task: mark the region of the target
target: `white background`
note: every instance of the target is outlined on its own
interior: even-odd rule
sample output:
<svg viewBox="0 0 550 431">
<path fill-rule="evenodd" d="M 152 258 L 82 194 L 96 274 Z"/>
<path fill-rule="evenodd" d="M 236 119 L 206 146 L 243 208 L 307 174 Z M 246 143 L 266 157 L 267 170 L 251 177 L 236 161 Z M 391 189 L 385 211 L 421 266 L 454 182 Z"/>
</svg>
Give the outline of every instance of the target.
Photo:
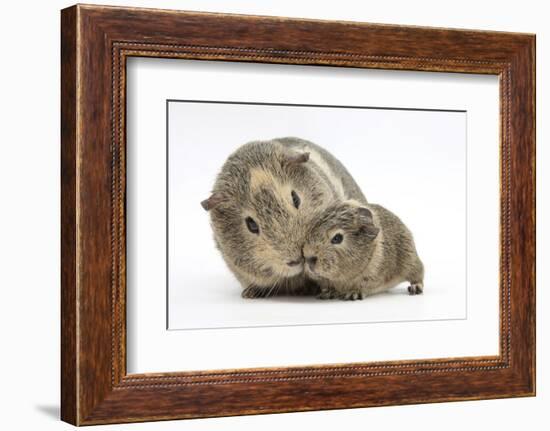
<svg viewBox="0 0 550 431">
<path fill-rule="evenodd" d="M 498 353 L 498 122 L 498 86 L 496 77 L 418 72 L 382 71 L 322 67 L 213 63 L 167 59 L 132 59 L 128 66 L 127 124 L 128 186 L 127 370 L 132 373 L 273 366 L 494 355 Z M 372 202 L 381 202 L 401 215 L 420 241 L 418 247 L 427 267 L 426 294 L 412 298 L 398 291 L 356 302 L 318 301 L 313 298 L 296 298 L 283 304 L 275 299 L 243 302 L 230 287 L 215 271 L 225 269 L 211 245 L 207 256 L 201 256 L 201 248 L 193 243 L 209 244 L 210 230 L 205 212 L 197 204 L 208 192 L 213 176 L 226 157 L 225 147 L 251 134 L 280 132 L 275 115 L 254 106 L 254 130 L 232 133 L 230 125 L 239 121 L 225 109 L 224 115 L 210 115 L 210 122 L 219 117 L 213 136 L 198 129 L 187 139 L 196 140 L 196 151 L 184 145 L 170 152 L 171 174 L 180 163 L 188 174 L 183 179 L 190 184 L 189 190 L 172 189 L 171 246 L 176 246 L 170 257 L 171 281 L 176 284 L 184 274 L 187 291 L 177 291 L 170 301 L 179 314 L 171 316 L 172 324 L 190 324 L 181 315 L 202 316 L 201 326 L 229 324 L 232 329 L 165 331 L 165 266 L 165 198 L 166 156 L 163 145 L 166 131 L 165 102 L 167 98 L 213 99 L 285 102 L 295 101 L 316 104 L 418 107 L 419 100 L 427 109 L 467 109 L 468 173 L 468 318 L 464 320 L 464 124 L 451 124 L 451 114 L 436 120 L 418 112 L 379 112 L 377 118 L 365 117 L 365 111 L 343 114 L 328 119 L 327 108 L 317 112 L 316 122 L 339 123 L 339 130 L 348 130 L 348 142 L 338 142 L 338 132 L 313 131 L 296 122 L 288 122 L 289 134 L 304 135 L 336 152 L 371 193 Z M 184 139 L 186 128 L 172 119 L 173 139 Z M 279 326 L 282 321 L 298 324 L 343 322 L 349 322 L 345 327 L 334 325 Z M 384 141 L 385 151 L 367 151 L 369 141 Z M 216 285 L 210 297 L 200 291 L 206 281 Z M 194 262 L 186 266 L 187 254 L 179 253 L 181 247 L 191 249 Z M 246 325 L 270 322 L 270 328 L 246 329 Z M 193 234 L 176 229 L 192 225 Z M 410 164 L 419 170 L 408 179 Z M 197 151 L 209 157 L 195 162 Z M 199 174 L 189 165 L 199 165 L 204 172 Z M 274 124 L 262 124 L 266 115 Z M 179 118 L 191 117 L 180 109 Z M 262 314 L 277 313 L 268 320 Z M 360 324 L 365 320 L 385 323 Z M 414 151 L 429 157 L 414 157 Z M 364 169 L 369 162 L 378 167 Z M 197 106 L 190 110 L 197 116 Z"/>
<path fill-rule="evenodd" d="M 2 113 L 0 171 L 2 202 L 0 241 L 3 297 L 0 314 L 3 344 L 0 365 L 3 372 L 0 394 L 4 408 L 0 419 L 2 427 L 8 429 L 72 429 L 57 420 L 59 405 L 59 65 L 59 8 L 71 4 L 63 1 L 12 3 L 3 5 L 1 30 L 3 49 L 0 88 Z M 115 3 L 128 5 L 333 19 L 357 20 L 386 23 L 533 32 L 537 32 L 538 199 L 538 268 L 537 273 L 538 397 L 531 398 L 303 413 L 99 427 L 97 429 L 197 430 L 313 428 L 320 429 L 386 429 L 459 430 L 489 427 L 501 430 L 517 430 L 529 425 L 533 429 L 543 429 L 550 419 L 547 406 L 550 401 L 549 345 L 549 297 L 544 288 L 548 275 L 541 263 L 548 260 L 549 231 L 543 218 L 548 218 L 548 187 L 548 168 L 550 157 L 547 122 L 543 119 L 550 117 L 550 101 L 548 59 L 550 31 L 544 1 L 465 1 L 452 3 L 433 1 L 358 2 L 350 0 L 336 2 L 274 1 L 199 0 L 195 1 L 119 1 Z"/>
<path fill-rule="evenodd" d="M 169 329 L 180 329 L 252 326 L 402 321 L 466 318 L 466 112 L 391 110 L 267 105 L 170 102 L 169 107 Z M 226 157 L 242 144 L 252 140 L 263 140 L 283 136 L 297 136 L 314 142 L 331 152 L 345 165 L 365 193 L 369 202 L 381 204 L 398 215 L 413 233 L 417 249 L 426 269 L 425 295 L 410 298 L 406 284 L 363 301 L 320 301 L 313 296 L 277 297 L 253 301 L 240 298 L 241 286 L 229 270 L 215 246 L 209 216 L 197 203 L 209 195 L 215 178 Z M 487 94 L 498 93 L 498 78 L 470 76 L 473 80 L 494 86 Z M 161 166 L 155 167 L 149 157 L 143 177 L 164 173 Z M 498 242 L 498 215 L 487 232 L 494 241 L 478 240 L 489 243 Z M 311 69 L 304 68 L 301 76 L 294 72 L 290 78 L 295 84 L 299 76 L 312 85 Z M 493 272 L 493 286 L 498 283 L 498 253 L 495 246 L 494 267 L 484 266 Z M 371 93 L 369 86 L 358 84 L 356 79 L 351 85 L 365 94 Z M 496 148 L 492 176 L 498 179 L 498 150 Z M 276 65 L 268 80 L 278 71 L 282 76 L 289 66 Z M 494 147 L 498 148 L 498 122 L 494 122 Z M 496 199 L 489 202 L 494 217 L 499 208 Z M 372 77 L 370 85 L 384 92 L 385 88 Z M 292 90 L 294 102 L 300 102 L 303 95 Z M 340 87 L 334 82 L 317 87 L 323 88 Z M 273 65 L 262 65 L 261 69 L 268 69 Z M 285 88 L 283 83 L 271 86 Z M 475 85 L 477 93 L 482 83 Z M 217 70 L 217 81 L 222 80 Z M 423 100 L 418 107 L 425 107 Z"/>
</svg>

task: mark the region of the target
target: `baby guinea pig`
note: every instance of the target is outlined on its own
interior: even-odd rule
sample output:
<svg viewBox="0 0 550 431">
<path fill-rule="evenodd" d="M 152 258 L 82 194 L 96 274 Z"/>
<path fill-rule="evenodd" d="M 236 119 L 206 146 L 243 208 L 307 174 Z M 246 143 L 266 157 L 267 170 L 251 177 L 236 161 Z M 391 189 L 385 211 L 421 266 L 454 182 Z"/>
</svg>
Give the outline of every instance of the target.
<svg viewBox="0 0 550 431">
<path fill-rule="evenodd" d="M 410 294 L 420 294 L 423 290 L 424 267 L 417 254 L 412 234 L 399 218 L 387 209 L 375 204 L 362 204 L 356 201 L 349 200 L 331 205 L 314 216 L 311 223 L 304 248 L 304 255 L 306 262 L 305 273 L 317 282 L 320 288 L 319 298 L 324 299 L 336 298 L 350 300 L 362 299 L 367 296 L 389 289 L 406 280 L 411 284 L 408 289 Z"/>
<path fill-rule="evenodd" d="M 254 141 L 240 147 L 228 157 L 216 179 L 211 196 L 200 204 L 210 213 L 215 242 L 226 263 L 243 287 L 242 297 L 263 297 L 281 293 L 296 294 L 313 293 L 310 288 L 319 289 L 304 275 L 302 249 L 305 231 L 304 221 L 316 210 L 337 199 L 352 198 L 366 203 L 364 196 L 351 176 L 340 162 L 324 149 L 308 141 L 296 138 L 282 138 L 266 141 Z"/>
</svg>

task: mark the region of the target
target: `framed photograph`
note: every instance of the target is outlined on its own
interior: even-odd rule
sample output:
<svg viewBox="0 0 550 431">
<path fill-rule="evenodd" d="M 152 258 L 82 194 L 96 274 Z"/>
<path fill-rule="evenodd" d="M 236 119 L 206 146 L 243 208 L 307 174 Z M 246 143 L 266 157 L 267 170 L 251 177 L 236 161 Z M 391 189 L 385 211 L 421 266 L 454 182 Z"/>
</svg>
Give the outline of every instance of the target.
<svg viewBox="0 0 550 431">
<path fill-rule="evenodd" d="M 523 34 L 81 5 L 62 10 L 62 153 L 62 346 L 61 416 L 65 422 L 82 425 L 528 396 L 535 395 L 535 35 Z"/>
</svg>

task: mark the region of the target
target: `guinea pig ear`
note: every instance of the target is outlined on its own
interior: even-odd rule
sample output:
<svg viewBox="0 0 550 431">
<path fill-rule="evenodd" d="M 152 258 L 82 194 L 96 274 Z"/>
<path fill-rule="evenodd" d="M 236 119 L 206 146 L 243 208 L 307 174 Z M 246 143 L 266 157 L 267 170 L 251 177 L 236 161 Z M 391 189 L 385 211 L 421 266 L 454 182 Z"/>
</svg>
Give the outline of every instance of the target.
<svg viewBox="0 0 550 431">
<path fill-rule="evenodd" d="M 365 233 L 369 238 L 374 239 L 378 234 L 380 229 L 374 225 L 374 222 L 372 212 L 368 208 L 364 207 L 357 207 L 357 215 L 360 229 L 364 230 Z"/>
<path fill-rule="evenodd" d="M 373 217 L 371 212 L 368 208 L 364 207 L 358 207 L 357 210 L 358 217 L 361 223 L 364 224 L 373 224 Z"/>
<path fill-rule="evenodd" d="M 214 208 L 224 200 L 222 195 L 219 193 L 214 192 L 210 197 L 206 199 L 201 202 L 201 206 L 207 211 L 212 210 L 210 209 Z"/>
<path fill-rule="evenodd" d="M 285 163 L 288 165 L 295 165 L 307 162 L 309 159 L 310 153 L 308 152 L 303 152 L 301 153 L 293 153 L 286 155 L 285 159 Z"/>
</svg>

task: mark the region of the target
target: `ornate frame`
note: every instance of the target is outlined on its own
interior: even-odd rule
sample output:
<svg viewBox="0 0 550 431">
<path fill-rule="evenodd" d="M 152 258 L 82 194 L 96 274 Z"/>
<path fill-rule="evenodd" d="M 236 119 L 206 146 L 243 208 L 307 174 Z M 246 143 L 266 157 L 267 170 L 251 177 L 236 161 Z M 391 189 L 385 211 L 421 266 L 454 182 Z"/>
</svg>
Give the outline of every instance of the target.
<svg viewBox="0 0 550 431">
<path fill-rule="evenodd" d="M 413 27 L 160 10 L 78 5 L 62 10 L 61 177 L 62 236 L 61 419 L 76 425 L 343 408 L 535 395 L 535 35 Z M 501 136 L 501 180 L 500 355 L 492 357 L 473 357 L 314 366 L 127 375 L 126 371 L 125 272 L 125 96 L 125 66 L 128 56 L 137 56 L 411 70 L 494 74 L 500 76 Z"/>
</svg>

